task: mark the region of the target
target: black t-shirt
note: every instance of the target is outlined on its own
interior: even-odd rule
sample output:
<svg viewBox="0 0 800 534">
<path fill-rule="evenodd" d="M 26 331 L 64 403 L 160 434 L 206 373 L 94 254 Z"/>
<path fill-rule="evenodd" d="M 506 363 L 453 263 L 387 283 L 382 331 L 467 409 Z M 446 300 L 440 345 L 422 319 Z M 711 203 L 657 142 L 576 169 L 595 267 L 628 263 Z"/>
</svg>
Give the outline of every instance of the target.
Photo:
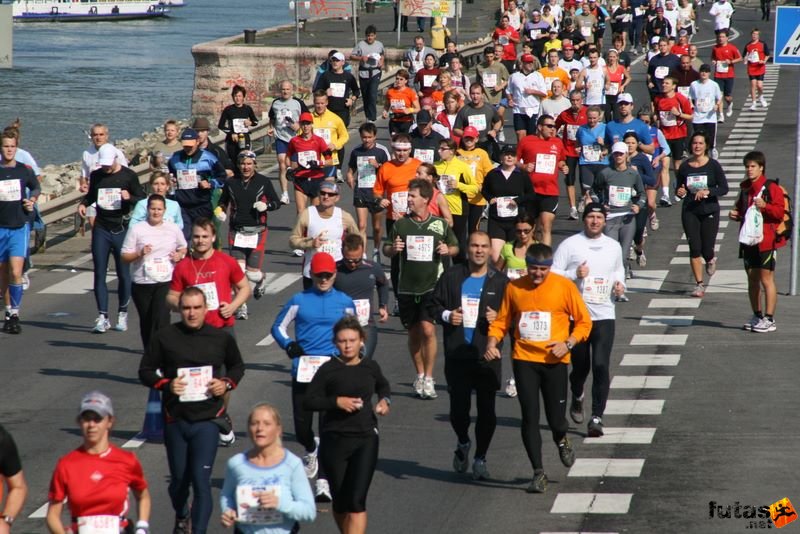
<svg viewBox="0 0 800 534">
<path fill-rule="evenodd" d="M 689 166 L 689 160 L 683 162 L 676 173 L 676 189 L 684 186 L 687 190 L 687 194 L 682 203 L 684 211 L 688 211 L 700 215 L 706 215 L 719 212 L 720 208 L 718 199 L 726 194 L 729 188 L 725 173 L 722 167 L 716 160 L 709 158 L 708 162 L 700 167 Z M 703 189 L 709 189 L 709 197 L 700 201 L 695 201 L 695 191 Z"/>
<path fill-rule="evenodd" d="M 328 109 L 335 112 L 340 112 L 349 109 L 346 105 L 346 101 L 351 95 L 360 96 L 360 91 L 357 80 L 351 73 L 345 71 L 338 73 L 328 70 L 320 76 L 318 83 L 318 90 L 326 90 L 331 89 L 328 99 Z"/>
<path fill-rule="evenodd" d="M 116 231 L 126 225 L 128 216 L 138 201 L 144 199 L 146 195 L 140 183 L 137 174 L 127 167 L 121 167 L 118 171 L 108 174 L 101 168 L 94 171 L 90 174 L 90 189 L 82 201 L 85 207 L 95 203 L 97 213 L 95 224 L 111 231 Z M 121 191 L 127 191 L 130 199 L 124 200 L 121 196 Z"/>
<path fill-rule="evenodd" d="M 381 165 L 387 162 L 391 158 L 388 151 L 382 144 L 376 144 L 372 149 L 365 149 L 363 145 L 358 146 L 352 149 L 349 156 L 348 167 L 355 175 L 355 184 L 357 188 L 362 190 L 371 194 L 375 183 L 378 169 L 368 163 L 369 159 L 373 158 Z"/>
<path fill-rule="evenodd" d="M 24 226 L 30 219 L 29 213 L 24 210 L 22 201 L 27 198 L 26 188 L 31 190 L 30 196 L 38 196 L 40 187 L 33 170 L 28 166 L 15 161 L 13 165 L 8 167 L 0 165 L 0 228 L 18 229 Z"/>
<path fill-rule="evenodd" d="M 257 173 L 247 183 L 241 178 L 226 180 L 219 202 L 221 206 L 232 206 L 233 215 L 230 225 L 232 229 L 239 230 L 245 227 L 265 227 L 267 220 L 266 212 L 259 212 L 253 206 L 257 201 L 265 202 L 268 211 L 273 211 L 279 209 L 281 205 L 278 197 L 270 180 L 264 176 Z"/>
<path fill-rule="evenodd" d="M 227 134 L 227 139 L 230 140 L 231 136 L 234 132 L 234 119 L 249 119 L 251 122 L 250 129 L 258 124 L 258 120 L 253 109 L 249 105 L 245 104 L 240 107 L 233 105 L 229 105 L 223 110 L 218 123 L 218 128 Z"/>
<path fill-rule="evenodd" d="M 8 478 L 13 476 L 20 472 L 22 468 L 21 463 L 16 445 L 11 435 L 0 425 L 0 473 L 3 477 Z"/>
</svg>

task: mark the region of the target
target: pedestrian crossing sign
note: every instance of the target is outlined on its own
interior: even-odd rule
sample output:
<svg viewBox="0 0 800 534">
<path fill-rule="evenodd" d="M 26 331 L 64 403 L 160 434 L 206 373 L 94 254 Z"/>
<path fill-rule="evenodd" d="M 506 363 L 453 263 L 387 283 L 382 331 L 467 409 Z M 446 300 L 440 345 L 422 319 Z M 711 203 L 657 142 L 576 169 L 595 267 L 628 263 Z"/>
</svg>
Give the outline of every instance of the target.
<svg viewBox="0 0 800 534">
<path fill-rule="evenodd" d="M 774 63 L 779 65 L 784 64 L 788 65 L 795 64 L 800 64 L 800 7 L 796 7 L 778 6 L 775 19 L 776 23 L 774 35 L 775 35 L 774 52 Z"/>
</svg>

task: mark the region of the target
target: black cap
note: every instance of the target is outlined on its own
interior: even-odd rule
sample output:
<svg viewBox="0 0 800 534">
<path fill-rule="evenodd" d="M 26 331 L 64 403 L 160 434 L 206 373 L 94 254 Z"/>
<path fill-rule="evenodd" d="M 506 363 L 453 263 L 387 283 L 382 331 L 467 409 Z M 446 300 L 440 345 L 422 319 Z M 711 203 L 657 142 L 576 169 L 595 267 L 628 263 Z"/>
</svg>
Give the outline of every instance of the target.
<svg viewBox="0 0 800 534">
<path fill-rule="evenodd" d="M 501 155 L 511 154 L 516 156 L 516 149 L 514 146 L 510 145 L 504 145 L 501 149 Z"/>
<path fill-rule="evenodd" d="M 416 115 L 416 120 L 417 124 L 428 124 L 432 122 L 433 118 L 428 110 L 423 109 L 419 111 Z"/>
<path fill-rule="evenodd" d="M 708 72 L 708 73 L 712 72 L 711 66 L 708 64 L 705 63 L 701 65 L 699 69 L 699 72 Z"/>
<path fill-rule="evenodd" d="M 601 203 L 593 202 L 586 205 L 583 212 L 582 217 L 584 220 L 590 213 L 601 213 L 605 218 L 606 214 L 606 211 L 604 207 Z"/>
</svg>

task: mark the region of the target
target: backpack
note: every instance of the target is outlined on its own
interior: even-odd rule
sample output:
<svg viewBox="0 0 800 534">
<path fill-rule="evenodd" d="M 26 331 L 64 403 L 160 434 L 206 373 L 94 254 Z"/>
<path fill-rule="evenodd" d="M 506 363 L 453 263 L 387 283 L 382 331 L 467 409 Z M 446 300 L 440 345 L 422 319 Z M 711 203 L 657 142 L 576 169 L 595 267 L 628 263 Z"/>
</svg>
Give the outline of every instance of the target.
<svg viewBox="0 0 800 534">
<path fill-rule="evenodd" d="M 776 179 L 767 181 L 772 182 L 779 187 L 783 195 L 784 209 L 783 218 L 776 228 L 776 248 L 783 247 L 792 236 L 792 232 L 794 224 L 792 210 L 792 204 L 791 199 L 786 189 L 780 185 L 779 180 Z M 765 201 L 769 202 L 771 200 L 770 195 L 770 187 L 767 187 L 764 193 Z"/>
</svg>

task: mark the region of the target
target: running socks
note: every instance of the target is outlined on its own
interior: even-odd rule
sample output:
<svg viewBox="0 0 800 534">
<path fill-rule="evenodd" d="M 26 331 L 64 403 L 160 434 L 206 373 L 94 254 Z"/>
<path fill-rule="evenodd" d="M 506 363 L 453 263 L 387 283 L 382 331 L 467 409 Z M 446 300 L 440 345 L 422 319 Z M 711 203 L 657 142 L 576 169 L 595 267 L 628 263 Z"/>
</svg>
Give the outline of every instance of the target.
<svg viewBox="0 0 800 534">
<path fill-rule="evenodd" d="M 23 293 L 23 288 L 22 284 L 13 284 L 13 283 L 9 285 L 9 291 L 11 314 L 16 316 L 19 312 L 21 305 Z"/>
</svg>

